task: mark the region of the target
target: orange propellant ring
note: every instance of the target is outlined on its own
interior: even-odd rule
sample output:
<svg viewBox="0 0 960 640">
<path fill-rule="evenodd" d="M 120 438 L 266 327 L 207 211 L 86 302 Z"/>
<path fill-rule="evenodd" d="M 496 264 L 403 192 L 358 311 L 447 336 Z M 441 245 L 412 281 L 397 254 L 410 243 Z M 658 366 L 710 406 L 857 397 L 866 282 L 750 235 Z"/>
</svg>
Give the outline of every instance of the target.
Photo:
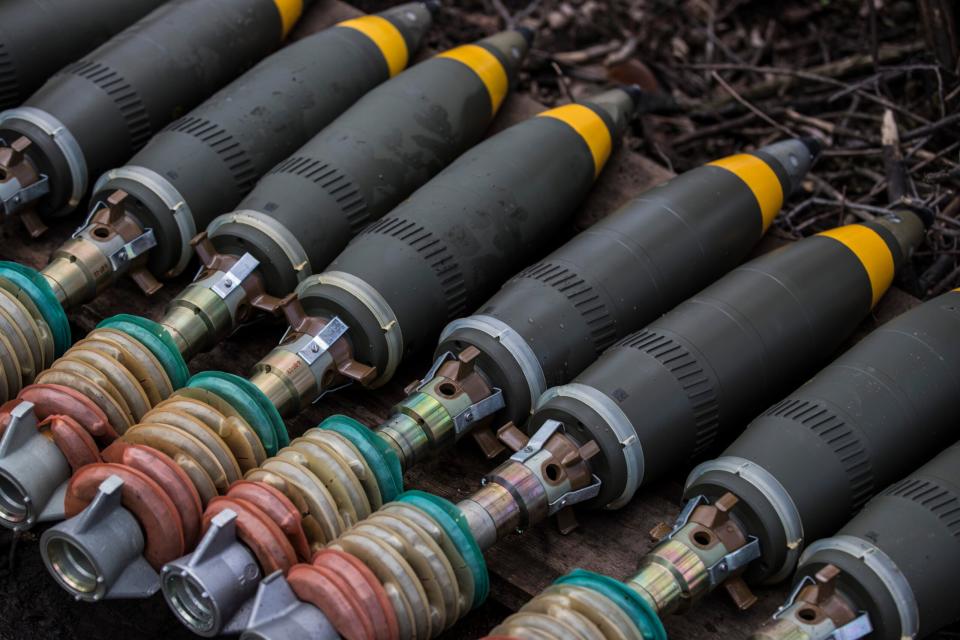
<svg viewBox="0 0 960 640">
<path fill-rule="evenodd" d="M 69 416 L 56 415 L 48 417 L 38 424 L 39 432 L 49 431 L 53 441 L 67 460 L 74 474 L 84 466 L 100 462 L 100 455 L 99 450 L 93 438 L 79 423 Z"/>
<path fill-rule="evenodd" d="M 314 605 L 328 617 L 339 633 L 349 640 L 399 640 L 400 634 L 397 618 L 383 586 L 370 569 L 354 556 L 338 550 L 324 549 L 317 552 L 312 565 L 297 565 L 288 576 L 288 582 L 299 598 Z"/>
<path fill-rule="evenodd" d="M 328 568 L 301 564 L 293 568 L 287 578 L 292 589 L 300 600 L 308 602 L 319 608 L 341 636 L 349 640 L 376 640 L 376 634 L 373 623 L 363 605 L 362 600 L 351 587 L 351 583 L 334 571 Z"/>
<path fill-rule="evenodd" d="M 277 524 L 286 536 L 299 559 L 305 561 L 309 560 L 311 551 L 303 526 L 301 513 L 287 496 L 274 487 L 264 483 L 244 480 L 239 480 L 231 485 L 225 497 L 243 500 L 254 505 Z"/>
<path fill-rule="evenodd" d="M 119 436 L 110 423 L 105 413 L 91 400 L 78 391 L 61 385 L 49 384 L 34 384 L 23 389 L 17 397 L 17 401 L 28 401 L 34 404 L 36 417 L 41 421 L 49 416 L 58 415 L 70 416 L 95 438 L 102 440 L 107 445 Z M 5 425 L 6 421 L 0 418 L 0 422 Z"/>
<path fill-rule="evenodd" d="M 351 585 L 357 595 L 361 598 L 365 612 L 369 615 L 374 625 L 376 640 L 398 640 L 400 635 L 399 624 L 393 607 L 382 584 L 371 570 L 359 559 L 348 553 L 333 549 L 321 549 L 314 556 L 312 565 L 331 569 L 344 577 Z"/>
<path fill-rule="evenodd" d="M 144 558 L 158 571 L 168 562 L 185 555 L 185 543 L 183 525 L 179 512 L 171 499 L 157 483 L 144 473 L 124 465 L 108 463 L 85 466 L 74 475 L 68 486 L 65 502 L 66 517 L 70 518 L 78 514 L 92 502 L 101 483 L 112 475 L 120 477 L 123 482 L 122 495 L 123 506 L 131 511 L 142 527 L 145 539 Z"/>
<path fill-rule="evenodd" d="M 225 497 L 217 497 L 210 501 L 203 517 L 204 532 L 209 528 L 211 520 L 219 513 L 228 509 L 234 511 L 237 516 L 236 522 L 237 536 L 253 553 L 259 562 L 264 576 L 279 570 L 285 573 L 297 562 L 296 552 L 284 533 L 277 524 L 253 504 L 245 500 Z"/>
<path fill-rule="evenodd" d="M 203 509 L 199 494 L 186 473 L 175 463 L 164 454 L 148 446 L 127 443 L 121 440 L 112 444 L 101 453 L 105 462 L 125 465 L 143 473 L 159 485 L 172 501 L 180 516 L 183 529 L 185 549 L 192 549 L 199 541 Z"/>
</svg>

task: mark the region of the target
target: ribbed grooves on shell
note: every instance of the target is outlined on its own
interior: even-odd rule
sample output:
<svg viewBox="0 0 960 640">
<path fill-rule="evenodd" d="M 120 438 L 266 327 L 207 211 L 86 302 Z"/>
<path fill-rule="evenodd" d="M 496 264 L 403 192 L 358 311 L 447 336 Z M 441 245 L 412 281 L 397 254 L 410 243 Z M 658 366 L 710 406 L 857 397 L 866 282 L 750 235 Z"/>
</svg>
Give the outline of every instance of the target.
<svg viewBox="0 0 960 640">
<path fill-rule="evenodd" d="M 382 235 L 394 238 L 406 244 L 419 253 L 438 277 L 442 287 L 447 309 L 447 316 L 450 320 L 466 314 L 467 293 L 462 271 L 453 254 L 443 240 L 418 223 L 398 217 L 386 217 L 372 224 L 364 230 L 363 235 Z"/>
<path fill-rule="evenodd" d="M 720 422 L 719 397 L 712 378 L 694 356 L 684 346 L 672 339 L 653 330 L 644 330 L 627 336 L 615 346 L 636 349 L 652 357 L 662 364 L 675 378 L 686 394 L 693 409 L 696 432 L 696 439 L 692 457 L 697 458 L 713 444 L 719 430 Z"/>
<path fill-rule="evenodd" d="M 338 168 L 325 161 L 303 156 L 295 156 L 286 160 L 272 169 L 267 175 L 278 174 L 288 174 L 297 176 L 316 184 L 335 200 L 344 214 L 353 234 L 358 234 L 370 222 L 367 204 L 362 193 L 349 177 Z"/>
<path fill-rule="evenodd" d="M 6 45 L 0 41 L 0 108 L 14 107 L 20 100 L 20 87 L 15 68 Z"/>
<path fill-rule="evenodd" d="M 168 126 L 166 130 L 192 136 L 207 146 L 218 155 L 233 177 L 238 188 L 241 192 L 246 193 L 252 189 L 257 180 L 257 172 L 246 150 L 239 140 L 221 126 L 203 118 L 192 116 L 186 116 Z"/>
<path fill-rule="evenodd" d="M 153 134 L 153 129 L 146 109 L 138 93 L 119 73 L 102 63 L 89 60 L 81 60 L 66 67 L 61 73 L 73 75 L 87 79 L 106 93 L 117 106 L 126 124 L 130 135 L 132 148 L 139 149 L 148 141 Z"/>
<path fill-rule="evenodd" d="M 617 340 L 616 324 L 601 296 L 585 279 L 567 266 L 547 262 L 543 262 L 532 266 L 519 273 L 514 279 L 532 279 L 555 289 L 567 298 L 581 315 L 589 328 L 596 353 L 599 354 Z"/>
<path fill-rule="evenodd" d="M 640 640 L 644 637 L 623 611 L 610 599 L 598 592 L 585 587 L 561 584 L 549 587 L 492 630 L 491 636 L 510 637 L 519 640 L 585 640 L 630 638 Z"/>
<path fill-rule="evenodd" d="M 764 415 L 796 422 L 817 435 L 823 442 L 829 446 L 843 466 L 851 487 L 852 507 L 854 512 L 859 510 L 871 496 L 874 490 L 874 475 L 868 451 L 858 432 L 822 403 L 792 398 L 787 398 L 769 409 Z"/>
<path fill-rule="evenodd" d="M 908 477 L 887 489 L 882 495 L 898 497 L 918 503 L 928 510 L 941 520 L 954 537 L 960 538 L 960 496 L 935 482 L 924 478 L 912 478 Z"/>
</svg>

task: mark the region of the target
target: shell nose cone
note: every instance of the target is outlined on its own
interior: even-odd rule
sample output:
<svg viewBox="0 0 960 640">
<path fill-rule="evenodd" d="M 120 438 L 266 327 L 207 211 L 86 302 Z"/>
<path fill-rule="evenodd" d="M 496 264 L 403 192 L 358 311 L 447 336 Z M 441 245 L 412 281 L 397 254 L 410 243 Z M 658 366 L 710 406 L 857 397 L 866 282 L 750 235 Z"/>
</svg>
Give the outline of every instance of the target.
<svg viewBox="0 0 960 640">
<path fill-rule="evenodd" d="M 766 156 L 769 162 L 770 157 L 777 162 L 786 174 L 789 180 L 789 187 L 784 189 L 784 196 L 788 196 L 798 190 L 822 147 L 820 143 L 812 139 L 791 138 L 779 141 L 759 149 L 760 153 Z"/>
<path fill-rule="evenodd" d="M 813 137 L 803 137 L 799 139 L 807 148 L 811 155 L 813 160 L 817 159 L 823 150 L 824 144 L 819 140 Z"/>
<path fill-rule="evenodd" d="M 520 26 L 515 29 L 518 33 L 520 33 L 527 42 L 528 46 L 532 46 L 535 36 L 535 31 L 527 27 Z"/>
<path fill-rule="evenodd" d="M 633 102 L 634 107 L 638 107 L 645 93 L 643 89 L 638 84 L 622 85 L 620 88 L 630 96 Z"/>
</svg>

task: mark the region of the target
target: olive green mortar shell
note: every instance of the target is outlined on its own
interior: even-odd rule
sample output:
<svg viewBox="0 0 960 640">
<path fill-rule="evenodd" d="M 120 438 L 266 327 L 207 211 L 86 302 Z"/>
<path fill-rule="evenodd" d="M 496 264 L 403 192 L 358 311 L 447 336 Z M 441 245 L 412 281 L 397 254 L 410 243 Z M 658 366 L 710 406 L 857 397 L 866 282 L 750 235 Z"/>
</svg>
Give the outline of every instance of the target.
<svg viewBox="0 0 960 640">
<path fill-rule="evenodd" d="M 319 134 L 268 173 L 237 208 L 239 212 L 253 211 L 265 218 L 266 230 L 248 223 L 241 217 L 228 214 L 215 221 L 210 234 L 218 251 L 240 255 L 248 251 L 258 260 L 270 293 L 279 297 L 290 293 L 314 270 L 324 269 L 358 232 L 390 211 L 470 147 L 481 140 L 518 73 L 530 45 L 521 31 L 505 31 L 472 44 L 458 47 L 427 60 L 373 90 Z M 291 250 L 276 238 L 280 235 L 293 237 L 298 254 L 307 260 L 305 267 L 300 259 L 291 259 Z"/>
<path fill-rule="evenodd" d="M 588 366 L 619 338 L 651 321 L 740 263 L 763 235 L 786 198 L 797 188 L 818 151 L 801 140 L 784 140 L 752 154 L 740 154 L 691 170 L 646 192 L 576 236 L 564 246 L 512 278 L 472 316 L 453 321 L 444 330 L 436 354 L 457 353 L 472 345 L 482 353 L 477 366 L 493 386 L 502 390 L 506 406 L 500 421 L 524 422 L 540 395 L 549 388 L 569 381 Z"/>
<path fill-rule="evenodd" d="M 716 459 L 700 465 L 689 478 L 685 495 L 714 497 L 729 491 L 740 497 L 733 513 L 747 531 L 760 539 L 762 557 L 747 576 L 755 581 L 783 579 L 793 570 L 803 546 L 832 533 L 876 493 L 957 438 L 960 421 L 960 319 L 960 293 L 950 292 L 923 304 L 875 330 L 804 385 L 749 424 L 745 432 Z M 883 498 L 877 504 L 887 504 L 892 498 Z M 907 519 L 902 526 L 912 526 L 914 521 Z"/>
<path fill-rule="evenodd" d="M 87 53 L 162 4 L 166 0 L 131 0 L 124 2 L 109 0 L 20 0 L 0 4 L 0 109 L 16 107 L 60 68 Z"/>
<path fill-rule="evenodd" d="M 183 114 L 276 48 L 303 8 L 301 2 L 276 2 L 272 0 L 171 0 L 91 53 L 64 68 L 19 107 L 0 116 L 0 137 L 9 144 L 22 135 L 32 143 L 26 154 L 39 173 L 49 178 L 48 192 L 32 204 L 41 215 L 64 214 L 76 208 L 89 187 L 88 180 L 124 162 L 166 124 Z"/>
<path fill-rule="evenodd" d="M 702 457 L 718 440 L 736 432 L 771 401 L 815 371 L 854 330 L 890 285 L 895 272 L 923 237 L 923 224 L 910 212 L 899 217 L 839 228 L 792 244 L 743 265 L 658 320 L 618 342 L 570 384 L 549 390 L 540 400 L 529 426 L 531 432 L 550 419 L 560 421 L 579 442 L 594 440 L 602 451 L 590 463 L 604 484 L 593 504 L 615 508 L 627 503 L 639 486 Z"/>
<path fill-rule="evenodd" d="M 858 610 L 868 613 L 873 632 L 869 637 L 878 640 L 899 640 L 903 638 L 924 638 L 960 618 L 960 600 L 957 596 L 957 583 L 960 572 L 960 445 L 954 445 L 908 477 L 894 484 L 874 499 L 834 537 L 821 540 L 808 548 L 801 560 L 799 576 L 812 575 L 829 563 L 841 570 L 835 582 L 837 591 Z M 921 437 L 910 434 L 899 439 L 901 443 Z M 954 305 L 959 294 L 952 294 Z M 955 417 L 951 425 L 955 431 Z"/>
<path fill-rule="evenodd" d="M 304 280 L 297 291 L 309 315 L 338 316 L 350 327 L 349 335 L 356 359 L 378 369 L 374 387 L 390 379 L 403 356 L 434 339 L 445 323 L 474 307 L 511 273 L 541 253 L 589 190 L 633 112 L 633 99 L 629 91 L 615 89 L 576 105 L 568 105 L 517 124 L 476 146 L 380 221 L 367 227 L 331 264 L 327 272 Z"/>
<path fill-rule="evenodd" d="M 91 201 L 104 201 L 119 188 L 132 196 L 125 208 L 142 229 L 151 229 L 157 244 L 150 252 L 148 267 L 156 277 L 181 273 L 193 252 L 189 244 L 198 231 L 203 231 L 216 216 L 233 209 L 265 173 L 333 121 L 369 91 L 392 76 L 391 61 L 401 65 L 417 52 L 432 22 L 431 13 L 422 2 L 401 5 L 382 13 L 345 22 L 287 46 L 264 60 L 201 105 L 160 132 L 124 166 L 107 172 L 97 183 Z"/>
<path fill-rule="evenodd" d="M 526 32 L 511 30 L 447 51 L 417 65 L 371 91 L 327 127 L 266 175 L 233 212 L 217 217 L 208 227 L 208 237 L 218 253 L 257 262 L 250 276 L 258 278 L 266 292 L 278 299 L 294 292 L 298 283 L 329 264 L 356 233 L 388 212 L 467 149 L 480 141 L 506 96 L 529 47 Z M 163 322 L 190 354 L 209 348 L 238 325 L 238 320 L 227 304 L 214 297 L 209 278 L 202 277 L 174 300 Z"/>
</svg>

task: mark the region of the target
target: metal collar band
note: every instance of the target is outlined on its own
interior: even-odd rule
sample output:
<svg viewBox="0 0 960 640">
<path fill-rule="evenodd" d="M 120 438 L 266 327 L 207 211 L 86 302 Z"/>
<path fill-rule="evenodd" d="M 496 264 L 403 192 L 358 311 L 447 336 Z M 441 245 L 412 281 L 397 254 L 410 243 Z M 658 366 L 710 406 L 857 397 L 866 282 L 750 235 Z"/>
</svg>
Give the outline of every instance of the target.
<svg viewBox="0 0 960 640">
<path fill-rule="evenodd" d="M 754 487 L 768 500 L 781 522 L 786 536 L 787 556 L 783 566 L 779 568 L 775 574 L 768 579 L 768 583 L 775 583 L 786 579 L 796 568 L 803 545 L 804 538 L 802 521 L 798 510 L 790 495 L 776 477 L 762 467 L 744 458 L 733 456 L 724 456 L 699 464 L 690 474 L 686 482 L 685 489 L 689 489 L 699 478 L 712 471 L 724 472 L 737 476 Z"/>
<path fill-rule="evenodd" d="M 388 363 L 375 381 L 368 386 L 376 388 L 391 380 L 402 358 L 403 352 L 403 340 L 401 328 L 394 312 L 387 302 L 377 290 L 361 279 L 349 273 L 338 271 L 328 271 L 308 278 L 298 286 L 297 294 L 302 296 L 303 292 L 315 284 L 330 286 L 341 289 L 351 295 L 369 310 L 383 331 L 388 353 Z"/>
<path fill-rule="evenodd" d="M 908 581 L 892 559 L 879 548 L 863 539 L 848 535 L 840 535 L 819 540 L 810 545 L 803 553 L 799 563 L 803 563 L 820 551 L 835 551 L 849 555 L 863 562 L 882 582 L 895 602 L 900 620 L 900 637 L 905 638 L 915 638 L 919 631 L 919 610 L 915 595 Z"/>
<path fill-rule="evenodd" d="M 239 210 L 217 217 L 207 228 L 208 236 L 212 239 L 218 236 L 218 231 L 224 226 L 230 224 L 246 225 L 255 229 L 266 236 L 280 248 L 289 261 L 296 274 L 298 282 L 302 282 L 312 274 L 312 268 L 307 253 L 295 235 L 268 215 L 254 210 Z"/>
<path fill-rule="evenodd" d="M 621 445 L 627 467 L 626 485 L 621 495 L 604 507 L 608 509 L 619 509 L 629 502 L 643 481 L 645 470 L 645 460 L 642 445 L 630 420 L 618 405 L 610 398 L 595 388 L 579 383 L 572 383 L 548 389 L 537 402 L 536 408 L 540 409 L 552 399 L 556 397 L 566 397 L 579 401 L 596 412 L 613 432 Z"/>
<path fill-rule="evenodd" d="M 193 254 L 190 242 L 197 233 L 194 217 L 184 198 L 166 178 L 152 170 L 144 167 L 129 165 L 106 172 L 95 184 L 93 192 L 98 194 L 111 180 L 124 179 L 143 185 L 160 199 L 170 212 L 179 229 L 181 245 L 178 263 L 164 275 L 174 277 L 182 273 L 187 266 Z"/>
<path fill-rule="evenodd" d="M 444 329 L 440 338 L 441 343 L 459 329 L 473 329 L 490 336 L 501 344 L 514 359 L 518 365 L 528 385 L 530 396 L 528 406 L 532 408 L 540 397 L 546 390 L 546 381 L 544 372 L 535 353 L 524 338 L 511 327 L 497 318 L 487 315 L 475 315 L 451 321 Z"/>
<path fill-rule="evenodd" d="M 88 169 L 84 154 L 78 142 L 71 132 L 56 118 L 47 112 L 33 107 L 20 107 L 0 113 L 0 126 L 11 119 L 18 119 L 29 123 L 41 129 L 58 147 L 66 160 L 71 176 L 71 195 L 67 206 L 60 210 L 54 215 L 64 215 L 70 212 L 79 205 L 86 191 L 88 179 Z"/>
</svg>

